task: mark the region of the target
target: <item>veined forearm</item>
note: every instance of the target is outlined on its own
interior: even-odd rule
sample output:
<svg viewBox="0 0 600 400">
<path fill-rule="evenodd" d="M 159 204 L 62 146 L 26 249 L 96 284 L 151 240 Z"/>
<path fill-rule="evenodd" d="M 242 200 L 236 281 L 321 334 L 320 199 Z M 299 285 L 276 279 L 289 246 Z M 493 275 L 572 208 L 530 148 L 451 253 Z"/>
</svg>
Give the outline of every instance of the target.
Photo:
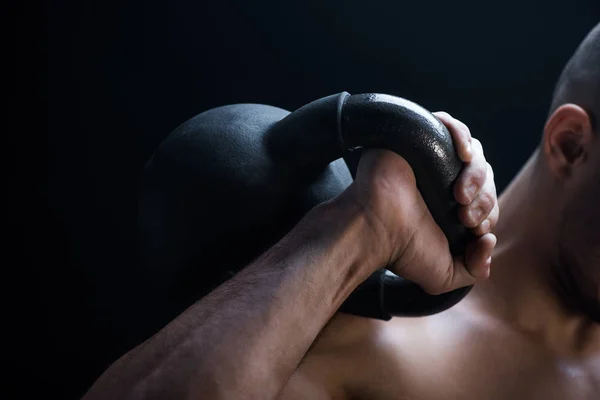
<svg viewBox="0 0 600 400">
<path fill-rule="evenodd" d="M 324 204 L 311 211 L 284 239 L 244 270 L 187 310 L 151 339 L 115 363 L 94 386 L 87 396 L 94 397 L 161 399 L 166 398 L 223 398 L 266 399 L 276 397 L 320 331 L 354 288 L 378 266 L 372 257 L 364 252 L 366 246 L 361 241 L 368 226 L 364 217 L 359 209 L 338 199 L 336 204 Z"/>
</svg>

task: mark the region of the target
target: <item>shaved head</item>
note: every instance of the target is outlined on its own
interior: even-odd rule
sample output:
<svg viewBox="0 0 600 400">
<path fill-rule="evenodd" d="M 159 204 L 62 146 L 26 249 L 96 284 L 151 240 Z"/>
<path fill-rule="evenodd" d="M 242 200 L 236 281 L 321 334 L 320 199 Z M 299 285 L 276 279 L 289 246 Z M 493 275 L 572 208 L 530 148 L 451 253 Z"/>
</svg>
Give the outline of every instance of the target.
<svg viewBox="0 0 600 400">
<path fill-rule="evenodd" d="M 548 189 L 539 200 L 546 205 L 545 216 L 556 216 L 556 230 L 551 248 L 556 250 L 553 272 L 558 296 L 563 299 L 565 305 L 595 321 L 600 323 L 600 208 L 597 203 L 600 196 L 600 22 L 586 36 L 567 63 L 557 81 L 539 152 L 534 153 L 537 163 L 536 174 L 529 176 L 534 180 L 542 176 L 548 177 Z"/>
<path fill-rule="evenodd" d="M 571 103 L 578 105 L 587 111 L 592 121 L 592 125 L 597 131 L 600 114 L 600 22 L 590 32 L 579 46 L 564 68 L 556 85 L 550 111 L 550 115 L 559 107 L 564 104 Z"/>
</svg>

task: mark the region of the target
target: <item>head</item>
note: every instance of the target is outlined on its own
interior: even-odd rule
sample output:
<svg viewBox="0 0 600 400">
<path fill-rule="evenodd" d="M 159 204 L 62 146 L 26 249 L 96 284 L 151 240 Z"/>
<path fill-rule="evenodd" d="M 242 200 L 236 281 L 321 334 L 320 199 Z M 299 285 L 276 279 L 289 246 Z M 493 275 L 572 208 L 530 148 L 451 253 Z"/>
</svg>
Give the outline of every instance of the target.
<svg viewBox="0 0 600 400">
<path fill-rule="evenodd" d="M 558 225 L 556 249 L 558 253 L 556 268 L 559 288 L 574 307 L 600 323 L 600 119 L 600 23 L 591 30 L 562 71 L 556 86 L 538 155 L 538 159 L 551 182 L 553 202 L 558 220 Z"/>
</svg>

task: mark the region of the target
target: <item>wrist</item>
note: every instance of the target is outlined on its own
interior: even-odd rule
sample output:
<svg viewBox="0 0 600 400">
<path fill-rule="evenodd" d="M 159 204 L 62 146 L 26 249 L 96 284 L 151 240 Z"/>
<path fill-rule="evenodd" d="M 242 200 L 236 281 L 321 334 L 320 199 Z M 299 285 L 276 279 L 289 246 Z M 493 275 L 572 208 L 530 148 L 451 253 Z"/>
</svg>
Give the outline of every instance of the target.
<svg viewBox="0 0 600 400">
<path fill-rule="evenodd" d="M 340 261 L 340 267 L 358 279 L 358 284 L 368 277 L 374 271 L 385 266 L 389 260 L 389 256 L 386 252 L 387 242 L 379 240 L 381 236 L 378 227 L 374 225 L 367 211 L 352 196 L 348 189 L 347 191 L 333 199 L 317 206 L 306 215 L 305 219 L 309 228 L 319 232 L 323 244 L 327 246 L 331 257 Z"/>
</svg>

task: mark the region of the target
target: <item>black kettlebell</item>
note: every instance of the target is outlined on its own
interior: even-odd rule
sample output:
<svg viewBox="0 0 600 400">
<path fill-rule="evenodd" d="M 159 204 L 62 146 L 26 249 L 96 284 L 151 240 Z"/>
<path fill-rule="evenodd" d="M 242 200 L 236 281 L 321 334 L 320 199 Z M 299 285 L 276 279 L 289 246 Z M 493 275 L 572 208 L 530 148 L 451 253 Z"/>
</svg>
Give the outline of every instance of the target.
<svg viewBox="0 0 600 400">
<path fill-rule="evenodd" d="M 280 108 L 255 104 L 239 104 L 220 107 L 204 112 L 182 124 L 164 140 L 145 168 L 139 210 L 143 254 L 156 290 L 168 294 L 168 300 L 183 308 L 230 277 L 279 240 L 314 206 L 339 194 L 351 183 L 353 174 L 344 160 L 364 148 L 381 148 L 391 150 L 405 158 L 414 171 L 419 189 L 432 215 L 448 239 L 452 253 L 459 256 L 464 250 L 470 233 L 457 219 L 457 204 L 454 200 L 453 185 L 461 170 L 462 163 L 456 154 L 450 133 L 438 119 L 419 105 L 401 98 L 380 94 L 350 95 L 345 92 L 317 100 L 291 113 Z M 342 312 L 386 320 L 394 316 L 423 316 L 440 312 L 454 305 L 468 293 L 470 286 L 439 295 L 428 295 L 416 285 L 385 270 L 379 270 L 358 287 L 341 308 Z"/>
</svg>

